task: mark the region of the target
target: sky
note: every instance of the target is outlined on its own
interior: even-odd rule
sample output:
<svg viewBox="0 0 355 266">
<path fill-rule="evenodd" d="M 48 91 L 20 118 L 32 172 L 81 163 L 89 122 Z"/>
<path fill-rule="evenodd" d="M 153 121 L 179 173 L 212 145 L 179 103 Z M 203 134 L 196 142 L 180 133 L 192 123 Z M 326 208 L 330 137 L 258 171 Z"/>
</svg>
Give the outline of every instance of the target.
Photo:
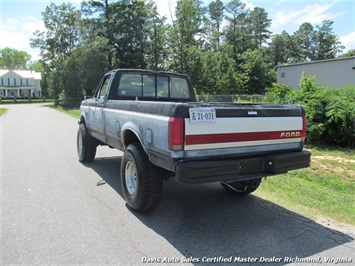
<svg viewBox="0 0 355 266">
<path fill-rule="evenodd" d="M 246 5 L 247 8 L 252 9 L 256 7 L 261 7 L 265 9 L 268 14 L 268 17 L 272 20 L 272 24 L 269 30 L 274 34 L 280 33 L 284 30 L 291 34 L 295 32 L 303 22 L 309 22 L 314 26 L 321 25 L 323 20 L 330 20 L 334 21 L 333 28 L 333 32 L 339 37 L 341 42 L 345 47 L 344 52 L 355 48 L 355 0 L 320 0 L 316 1 L 298 0 L 242 0 Z M 33 38 L 33 32 L 45 30 L 42 20 L 42 13 L 50 2 L 61 4 L 63 2 L 70 2 L 74 5 L 79 8 L 81 0 L 69 0 L 65 1 L 57 0 L 0 0 L 0 49 L 7 47 L 14 49 L 25 51 L 31 55 L 33 61 L 40 58 L 38 49 L 31 49 L 29 43 L 31 38 Z M 176 0 L 154 0 L 157 4 L 160 15 L 168 17 L 168 23 L 174 15 L 174 11 L 176 6 Z M 202 0 L 206 6 L 214 0 Z M 222 0 L 225 4 L 230 0 Z"/>
</svg>

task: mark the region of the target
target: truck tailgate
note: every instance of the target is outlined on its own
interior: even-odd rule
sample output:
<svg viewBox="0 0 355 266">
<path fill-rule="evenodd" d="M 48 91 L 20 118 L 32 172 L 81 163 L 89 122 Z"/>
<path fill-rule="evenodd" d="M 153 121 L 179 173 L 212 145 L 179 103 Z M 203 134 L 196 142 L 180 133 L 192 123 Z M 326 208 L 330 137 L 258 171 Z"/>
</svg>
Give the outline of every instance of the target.
<svg viewBox="0 0 355 266">
<path fill-rule="evenodd" d="M 305 136 L 306 124 L 303 107 L 292 105 L 234 105 L 232 106 L 223 107 L 203 106 L 190 108 L 190 113 L 189 118 L 185 118 L 185 148 L 184 159 L 188 160 L 201 159 L 211 157 L 215 158 L 219 156 L 228 157 L 239 157 L 248 155 L 276 153 L 277 152 L 302 150 Z"/>
</svg>

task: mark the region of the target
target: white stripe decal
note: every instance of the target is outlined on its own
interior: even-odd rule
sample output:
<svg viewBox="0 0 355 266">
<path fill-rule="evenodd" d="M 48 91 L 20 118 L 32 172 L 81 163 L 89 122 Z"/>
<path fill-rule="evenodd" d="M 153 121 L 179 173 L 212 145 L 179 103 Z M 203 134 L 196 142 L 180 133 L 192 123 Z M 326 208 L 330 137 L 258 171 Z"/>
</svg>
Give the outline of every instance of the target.
<svg viewBox="0 0 355 266">
<path fill-rule="evenodd" d="M 294 138 L 290 139 L 286 139 L 268 140 L 254 141 L 236 142 L 222 143 L 206 144 L 186 145 L 185 146 L 185 150 L 194 150 L 207 149 L 228 148 L 239 147 L 252 146 L 267 145 L 276 144 L 297 143 L 301 142 L 301 138 Z"/>
<path fill-rule="evenodd" d="M 188 135 L 213 134 L 217 134 L 221 133 L 225 134 L 232 133 L 260 132 L 273 131 L 289 131 L 302 130 L 302 117 L 256 117 L 248 118 L 239 117 L 237 118 L 230 117 L 226 118 L 217 118 L 215 123 L 190 123 L 189 119 L 185 119 L 185 134 Z"/>
</svg>

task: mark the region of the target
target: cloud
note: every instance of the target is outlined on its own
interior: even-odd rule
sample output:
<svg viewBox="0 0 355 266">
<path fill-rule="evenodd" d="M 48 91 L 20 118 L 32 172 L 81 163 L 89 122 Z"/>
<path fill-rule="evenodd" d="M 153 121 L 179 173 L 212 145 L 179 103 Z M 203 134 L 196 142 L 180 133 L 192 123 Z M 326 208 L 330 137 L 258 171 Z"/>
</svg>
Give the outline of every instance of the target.
<svg viewBox="0 0 355 266">
<path fill-rule="evenodd" d="M 252 10 L 256 7 L 249 1 L 251 0 L 242 0 L 242 4 L 243 2 L 245 4 L 245 8 L 251 10 Z"/>
<path fill-rule="evenodd" d="M 339 38 L 343 46 L 344 44 L 345 48 L 342 53 L 345 53 L 349 51 L 350 50 L 355 49 L 355 32 L 352 32 L 348 34 Z"/>
<path fill-rule="evenodd" d="M 30 47 L 30 39 L 34 37 L 33 34 L 36 30 L 44 31 L 45 29 L 44 25 L 42 21 L 30 16 L 14 19 L 15 18 L 10 18 L 3 22 L 0 26 L 0 48 L 10 47 L 8 48 L 24 51 L 31 55 L 32 61 L 37 60 L 40 58 L 38 49 L 34 49 Z"/>
<path fill-rule="evenodd" d="M 333 6 L 337 4 L 337 2 L 333 2 L 326 4 L 322 3 L 322 4 L 318 3 L 310 5 L 305 6 L 305 8 L 301 11 L 305 13 L 299 17 L 297 21 L 300 25 L 301 24 L 305 22 L 309 22 L 312 24 L 319 24 L 323 21 L 326 20 L 330 20 L 334 18 L 339 17 L 348 12 L 344 11 L 336 13 L 329 12 Z"/>
<path fill-rule="evenodd" d="M 175 19 L 175 12 L 176 4 L 176 0 L 155 0 L 156 5 L 158 9 L 160 16 L 163 16 L 167 18 L 167 22 L 170 24 L 172 23 L 172 19 Z"/>
<path fill-rule="evenodd" d="M 280 31 L 288 27 L 291 25 L 295 26 L 299 26 L 305 22 L 308 22 L 314 25 L 320 24 L 325 20 L 330 20 L 343 15 L 349 11 L 342 11 L 337 13 L 333 13 L 332 9 L 337 3 L 337 1 L 334 2 L 324 3 L 325 2 L 310 4 L 305 6 L 300 9 L 296 9 L 292 10 L 288 9 L 280 10 L 276 11 L 275 15 L 273 19 L 271 28 L 275 31 Z"/>
</svg>

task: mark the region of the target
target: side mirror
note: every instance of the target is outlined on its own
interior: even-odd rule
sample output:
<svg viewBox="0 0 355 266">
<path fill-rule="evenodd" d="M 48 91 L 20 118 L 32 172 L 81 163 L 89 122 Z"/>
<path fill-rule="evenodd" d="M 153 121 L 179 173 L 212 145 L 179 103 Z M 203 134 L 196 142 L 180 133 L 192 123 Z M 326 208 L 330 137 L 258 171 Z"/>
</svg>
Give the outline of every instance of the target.
<svg viewBox="0 0 355 266">
<path fill-rule="evenodd" d="M 92 96 L 90 96 L 92 92 L 90 89 L 83 89 L 82 92 L 84 96 L 85 101 L 86 100 L 90 98 L 92 98 Z"/>
</svg>

